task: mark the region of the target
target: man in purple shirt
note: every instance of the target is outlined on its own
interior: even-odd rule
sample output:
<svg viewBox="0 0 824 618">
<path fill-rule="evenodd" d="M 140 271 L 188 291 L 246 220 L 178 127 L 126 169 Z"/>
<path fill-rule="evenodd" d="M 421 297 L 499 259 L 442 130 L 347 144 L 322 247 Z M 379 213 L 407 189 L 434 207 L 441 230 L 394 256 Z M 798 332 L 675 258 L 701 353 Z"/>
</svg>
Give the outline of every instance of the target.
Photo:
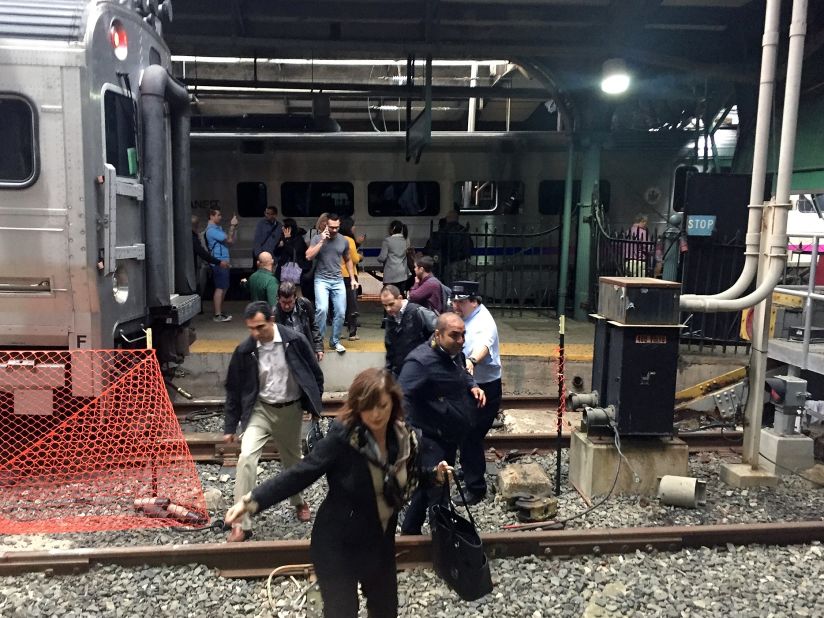
<svg viewBox="0 0 824 618">
<path fill-rule="evenodd" d="M 443 287 L 440 281 L 432 273 L 434 262 L 433 258 L 429 256 L 421 256 L 416 259 L 414 271 L 415 273 L 415 282 L 408 294 L 408 300 L 438 313 L 442 313 L 444 309 L 443 304 Z"/>
</svg>

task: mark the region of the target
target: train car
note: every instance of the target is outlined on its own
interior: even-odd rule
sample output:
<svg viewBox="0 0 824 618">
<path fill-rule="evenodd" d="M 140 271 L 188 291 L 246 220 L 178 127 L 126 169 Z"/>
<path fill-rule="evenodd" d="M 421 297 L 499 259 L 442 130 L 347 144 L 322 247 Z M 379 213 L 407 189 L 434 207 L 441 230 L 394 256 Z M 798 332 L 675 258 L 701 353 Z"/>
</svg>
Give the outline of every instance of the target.
<svg viewBox="0 0 824 618">
<path fill-rule="evenodd" d="M 193 133 L 192 194 L 194 211 L 205 218 L 210 207 L 220 207 L 225 217 L 237 214 L 240 220 L 238 238 L 232 249 L 233 268 L 251 269 L 253 229 L 267 202 L 279 207 L 281 218 L 291 217 L 309 231 L 319 213 L 332 210 L 355 219 L 358 234 L 365 234 L 365 265 L 373 266 L 390 221 L 398 218 L 408 225 L 412 246 L 422 249 L 441 218 L 454 208 L 460 211 L 460 222 L 476 233 L 485 229 L 529 234 L 559 226 L 567 161 L 567 136 L 555 133 L 435 133 L 419 164 L 406 162 L 403 133 L 319 134 Z M 601 197 L 613 222 L 629 225 L 638 211 L 648 213 L 651 223 L 667 220 L 674 170 L 683 159 L 684 135 L 644 134 L 630 138 L 613 137 L 601 153 Z M 575 178 L 581 178 L 581 162 L 575 166 Z M 574 201 L 580 197 L 580 183 L 576 181 Z M 492 255 L 496 247 L 475 248 Z"/>
<path fill-rule="evenodd" d="M 184 87 L 170 78 L 170 53 L 161 36 L 162 20 L 170 17 L 170 2 L 130 0 L 42 0 L 6 4 L 0 17 L 0 289 L 0 347 L 99 348 L 143 346 L 150 326 L 162 360 L 177 360 L 186 352 L 188 323 L 200 310 L 200 298 L 196 296 L 189 216 L 189 98 Z"/>
</svg>

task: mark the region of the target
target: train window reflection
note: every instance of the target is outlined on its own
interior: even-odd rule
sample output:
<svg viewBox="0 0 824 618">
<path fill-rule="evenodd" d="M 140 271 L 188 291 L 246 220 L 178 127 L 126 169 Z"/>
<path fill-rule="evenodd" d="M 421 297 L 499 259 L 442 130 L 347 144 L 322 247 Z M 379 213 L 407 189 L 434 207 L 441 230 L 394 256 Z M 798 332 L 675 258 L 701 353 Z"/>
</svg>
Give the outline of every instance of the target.
<svg viewBox="0 0 824 618">
<path fill-rule="evenodd" d="M 281 208 L 283 217 L 316 217 L 323 213 L 334 212 L 342 216 L 351 216 L 354 212 L 354 188 L 351 182 L 283 182 L 281 186 Z"/>
<path fill-rule="evenodd" d="M 268 196 L 266 183 L 260 182 L 239 182 L 236 187 L 237 207 L 238 216 L 243 217 L 263 218 L 268 202 Z"/>
<path fill-rule="evenodd" d="M 454 184 L 453 203 L 461 213 L 472 214 L 486 214 L 494 212 L 501 214 L 518 214 L 522 211 L 523 195 L 523 183 L 519 181 L 462 181 Z"/>
<path fill-rule="evenodd" d="M 368 212 L 370 216 L 396 217 L 425 216 L 429 217 L 438 215 L 440 211 L 440 194 L 439 183 L 432 181 L 394 181 L 392 182 L 371 182 L 368 186 Z"/>
<path fill-rule="evenodd" d="M 136 177 L 138 172 L 137 135 L 137 108 L 134 100 L 126 96 L 107 89 L 104 93 L 105 138 L 106 162 L 115 168 L 117 176 L 126 177 Z"/>
<path fill-rule="evenodd" d="M 0 144 L 0 186 L 12 186 L 18 188 L 32 184 L 36 178 L 37 170 L 37 143 L 34 112 L 30 104 L 23 98 L 11 95 L 0 95 L 0 134 L 3 138 Z"/>
<path fill-rule="evenodd" d="M 561 215 L 563 208 L 565 188 L 565 180 L 545 180 L 540 182 L 539 187 L 539 192 L 538 209 L 540 214 L 545 215 Z M 599 184 L 599 193 L 598 197 L 605 211 L 609 209 L 611 194 L 611 187 L 609 181 L 601 180 Z M 572 197 L 572 201 L 573 207 L 581 201 L 581 180 L 573 180 Z"/>
</svg>

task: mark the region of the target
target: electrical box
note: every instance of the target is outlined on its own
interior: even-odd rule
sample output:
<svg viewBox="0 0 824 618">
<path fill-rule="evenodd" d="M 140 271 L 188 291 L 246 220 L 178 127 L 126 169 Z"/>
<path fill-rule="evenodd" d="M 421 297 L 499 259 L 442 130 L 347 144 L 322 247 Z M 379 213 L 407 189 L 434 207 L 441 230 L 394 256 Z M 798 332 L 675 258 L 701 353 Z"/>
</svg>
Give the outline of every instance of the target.
<svg viewBox="0 0 824 618">
<path fill-rule="evenodd" d="M 680 283 L 645 277 L 600 277 L 599 282 L 598 314 L 607 319 L 627 325 L 637 324 L 652 325 L 674 325 L 680 322 L 680 310 L 679 305 L 681 285 Z"/>
<path fill-rule="evenodd" d="M 677 368 L 681 325 L 656 326 L 652 325 L 629 325 L 609 320 L 601 316 L 596 316 L 596 332 L 593 371 L 593 388 L 600 389 L 600 405 L 604 407 L 612 405 L 616 408 L 616 428 L 620 436 L 654 436 L 673 435 L 673 430 Z"/>
</svg>

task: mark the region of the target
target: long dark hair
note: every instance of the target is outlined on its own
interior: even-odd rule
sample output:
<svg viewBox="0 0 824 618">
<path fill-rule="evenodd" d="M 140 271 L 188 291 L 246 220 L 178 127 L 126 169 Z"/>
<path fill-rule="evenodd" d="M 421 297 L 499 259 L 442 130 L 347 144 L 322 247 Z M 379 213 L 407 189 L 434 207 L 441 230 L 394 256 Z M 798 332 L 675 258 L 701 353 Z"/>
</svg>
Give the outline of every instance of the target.
<svg viewBox="0 0 824 618">
<path fill-rule="evenodd" d="M 354 234 L 352 230 L 355 224 L 354 220 L 350 217 L 345 217 L 341 222 L 341 227 L 339 233 L 350 238 L 354 239 Z"/>
<path fill-rule="evenodd" d="M 378 406 L 380 402 L 382 394 L 386 393 L 392 401 L 392 409 L 389 422 L 390 426 L 397 421 L 404 419 L 404 413 L 402 403 L 403 395 L 401 390 L 391 373 L 384 369 L 378 368 L 369 368 L 359 373 L 354 379 L 349 388 L 347 399 L 340 418 L 341 422 L 348 428 L 360 423 L 361 414 Z"/>
</svg>

